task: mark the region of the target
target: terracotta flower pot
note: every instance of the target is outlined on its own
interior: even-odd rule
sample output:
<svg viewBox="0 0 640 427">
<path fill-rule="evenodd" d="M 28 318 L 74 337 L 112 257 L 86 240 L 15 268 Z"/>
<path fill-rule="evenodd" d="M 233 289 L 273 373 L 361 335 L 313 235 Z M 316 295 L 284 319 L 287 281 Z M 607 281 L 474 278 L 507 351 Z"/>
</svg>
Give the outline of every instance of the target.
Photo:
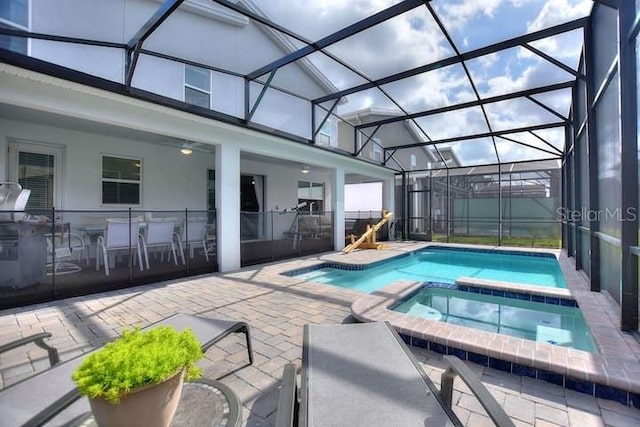
<svg viewBox="0 0 640 427">
<path fill-rule="evenodd" d="M 163 382 L 144 386 L 134 389 L 116 404 L 111 403 L 101 398 L 95 399 L 89 399 L 91 409 L 97 424 L 101 427 L 169 427 L 177 408 L 181 394 L 184 376 L 183 370 Z"/>
</svg>

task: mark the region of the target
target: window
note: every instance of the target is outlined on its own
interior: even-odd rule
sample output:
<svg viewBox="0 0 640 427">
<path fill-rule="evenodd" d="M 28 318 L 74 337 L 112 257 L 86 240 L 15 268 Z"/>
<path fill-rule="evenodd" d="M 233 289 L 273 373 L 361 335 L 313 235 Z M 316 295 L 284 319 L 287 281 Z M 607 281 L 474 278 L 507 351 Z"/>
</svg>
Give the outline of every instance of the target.
<svg viewBox="0 0 640 427">
<path fill-rule="evenodd" d="M 29 0 L 4 0 L 0 2 L 0 28 L 16 29 L 21 30 L 29 30 Z M 28 39 L 23 37 L 10 36 L 6 35 L 0 35 L 0 48 L 2 48 L 26 55 L 28 52 Z"/>
<path fill-rule="evenodd" d="M 329 146 L 337 146 L 337 140 L 333 136 L 333 124 L 331 118 L 328 118 L 320 129 L 316 137 L 316 142 L 319 144 Z"/>
<path fill-rule="evenodd" d="M 187 65 L 185 65 L 185 102 L 205 108 L 209 109 L 211 104 L 211 74 L 210 70 L 198 67 Z"/>
<path fill-rule="evenodd" d="M 142 159 L 116 157 L 104 155 L 102 157 L 102 204 L 140 205 L 141 171 Z"/>
<path fill-rule="evenodd" d="M 318 183 L 306 181 L 298 181 L 298 204 L 305 203 L 307 205 L 299 209 L 304 212 L 315 213 L 324 212 L 324 183 Z"/>
<path fill-rule="evenodd" d="M 417 165 L 417 159 L 415 154 L 411 154 L 410 158 L 411 166 L 411 170 L 412 170 L 416 169 Z"/>
<path fill-rule="evenodd" d="M 25 189 L 32 190 L 27 205 L 27 209 L 34 210 L 47 210 L 61 206 L 60 172 L 62 168 L 61 164 L 63 155 L 63 149 L 57 145 L 51 144 L 16 141 L 9 141 L 9 166 L 8 175 L 9 181 L 17 182 Z"/>
<path fill-rule="evenodd" d="M 383 161 L 383 147 L 382 147 L 380 139 L 374 137 L 372 143 L 373 147 L 372 154 L 372 159 L 378 162 L 382 163 Z"/>
</svg>

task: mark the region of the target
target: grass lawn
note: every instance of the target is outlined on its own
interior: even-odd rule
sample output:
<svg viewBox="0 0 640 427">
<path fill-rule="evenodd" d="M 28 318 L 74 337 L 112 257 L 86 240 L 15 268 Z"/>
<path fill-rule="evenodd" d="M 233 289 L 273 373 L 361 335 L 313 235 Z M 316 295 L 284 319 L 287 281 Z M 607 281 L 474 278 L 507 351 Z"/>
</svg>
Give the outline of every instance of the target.
<svg viewBox="0 0 640 427">
<path fill-rule="evenodd" d="M 518 246 L 531 247 L 552 248 L 556 249 L 561 247 L 561 238 L 535 236 L 527 237 L 514 237 L 504 236 L 501 242 L 503 246 Z M 490 245 L 498 245 L 498 240 L 497 236 L 467 236 L 453 235 L 449 237 L 449 243 L 475 244 Z M 435 234 L 431 237 L 433 242 L 447 243 L 447 235 Z"/>
</svg>

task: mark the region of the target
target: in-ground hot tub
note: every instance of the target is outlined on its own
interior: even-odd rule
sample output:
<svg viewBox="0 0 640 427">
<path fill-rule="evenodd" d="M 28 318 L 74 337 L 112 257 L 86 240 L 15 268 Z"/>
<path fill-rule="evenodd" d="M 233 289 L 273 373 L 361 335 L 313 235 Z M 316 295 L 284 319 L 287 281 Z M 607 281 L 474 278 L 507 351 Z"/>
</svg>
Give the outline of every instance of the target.
<svg viewBox="0 0 640 427">
<path fill-rule="evenodd" d="M 597 348 L 590 334 L 581 312 L 573 300 L 561 300 L 557 298 L 542 298 L 542 302 L 478 293 L 460 291 L 446 284 L 431 283 L 405 298 L 389 309 L 430 320 L 440 321 L 490 332 L 592 352 L 597 352 Z"/>
</svg>

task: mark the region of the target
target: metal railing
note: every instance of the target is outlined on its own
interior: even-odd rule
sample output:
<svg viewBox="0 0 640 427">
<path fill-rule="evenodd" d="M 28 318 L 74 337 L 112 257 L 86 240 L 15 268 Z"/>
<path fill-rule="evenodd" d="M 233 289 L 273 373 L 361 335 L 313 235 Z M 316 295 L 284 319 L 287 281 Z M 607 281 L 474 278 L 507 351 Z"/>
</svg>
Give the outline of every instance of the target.
<svg viewBox="0 0 640 427">
<path fill-rule="evenodd" d="M 0 308 L 128 287 L 157 281 L 217 271 L 216 211 L 186 209 L 177 211 L 141 210 L 115 210 L 89 211 L 52 209 L 14 212 L 11 221 L 0 221 Z"/>
<path fill-rule="evenodd" d="M 241 212 L 241 265 L 243 266 L 330 251 L 334 249 L 334 235 L 333 212 L 315 212 L 311 214 L 294 210 L 286 211 Z"/>
</svg>

